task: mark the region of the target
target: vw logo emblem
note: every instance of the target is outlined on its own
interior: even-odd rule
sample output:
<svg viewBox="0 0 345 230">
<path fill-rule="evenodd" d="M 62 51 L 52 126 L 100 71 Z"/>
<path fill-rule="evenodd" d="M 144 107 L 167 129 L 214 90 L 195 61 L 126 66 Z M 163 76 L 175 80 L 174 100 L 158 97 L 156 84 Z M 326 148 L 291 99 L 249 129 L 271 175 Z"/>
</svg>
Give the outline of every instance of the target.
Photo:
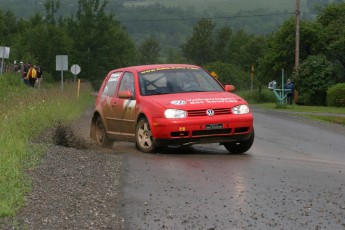
<svg viewBox="0 0 345 230">
<path fill-rule="evenodd" d="M 209 116 L 213 116 L 214 114 L 214 110 L 210 109 L 209 108 L 206 112 L 207 115 Z"/>
</svg>

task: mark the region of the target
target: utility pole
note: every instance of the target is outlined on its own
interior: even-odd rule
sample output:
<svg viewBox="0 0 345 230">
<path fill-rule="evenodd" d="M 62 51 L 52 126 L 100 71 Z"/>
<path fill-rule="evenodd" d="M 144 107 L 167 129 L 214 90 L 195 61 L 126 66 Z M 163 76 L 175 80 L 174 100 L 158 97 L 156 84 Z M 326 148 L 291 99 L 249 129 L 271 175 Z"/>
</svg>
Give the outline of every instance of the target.
<svg viewBox="0 0 345 230">
<path fill-rule="evenodd" d="M 299 57 L 300 49 L 299 51 L 300 41 L 300 0 L 296 0 L 296 33 L 295 55 L 295 71 L 298 71 L 299 61 Z"/>
</svg>

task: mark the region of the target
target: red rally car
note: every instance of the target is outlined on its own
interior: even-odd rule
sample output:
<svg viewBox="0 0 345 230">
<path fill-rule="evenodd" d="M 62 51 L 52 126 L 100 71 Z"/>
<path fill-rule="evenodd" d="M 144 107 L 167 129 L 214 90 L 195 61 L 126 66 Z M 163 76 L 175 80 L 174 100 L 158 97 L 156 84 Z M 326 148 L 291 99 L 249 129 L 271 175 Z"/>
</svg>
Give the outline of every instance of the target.
<svg viewBox="0 0 345 230">
<path fill-rule="evenodd" d="M 220 143 L 231 153 L 244 153 L 250 149 L 254 141 L 253 116 L 246 101 L 240 97 L 230 92 L 235 88 L 231 85 L 223 85 L 202 68 L 194 65 L 178 64 L 160 64 L 128 67 L 113 70 L 108 73 L 97 95 L 95 110 L 92 119 L 90 137 L 103 147 L 111 147 L 115 141 L 130 141 L 135 142 L 137 147 L 143 152 L 148 153 L 158 152 L 161 147 L 177 145 L 189 145 L 205 143 Z"/>
</svg>

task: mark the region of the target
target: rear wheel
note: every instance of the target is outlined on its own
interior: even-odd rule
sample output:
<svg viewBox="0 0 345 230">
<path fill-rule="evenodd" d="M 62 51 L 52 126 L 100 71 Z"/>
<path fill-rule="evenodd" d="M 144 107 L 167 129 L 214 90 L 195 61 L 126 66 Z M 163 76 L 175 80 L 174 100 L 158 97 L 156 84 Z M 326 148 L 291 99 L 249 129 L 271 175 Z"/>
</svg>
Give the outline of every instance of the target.
<svg viewBox="0 0 345 230">
<path fill-rule="evenodd" d="M 153 153 L 158 151 L 158 147 L 155 142 L 153 138 L 149 124 L 146 118 L 143 118 L 139 120 L 139 121 L 136 128 L 136 144 L 137 148 L 146 153 Z"/>
<path fill-rule="evenodd" d="M 254 132 L 254 128 L 252 131 L 249 139 L 244 141 L 237 141 L 227 142 L 223 143 L 225 148 L 231 153 L 236 154 L 241 154 L 248 151 L 251 147 L 254 141 L 254 136 L 255 136 Z"/>
<path fill-rule="evenodd" d="M 99 116 L 96 121 L 96 140 L 98 145 L 102 147 L 111 148 L 113 145 L 114 141 L 110 139 L 107 137 L 105 128 L 101 118 Z"/>
</svg>

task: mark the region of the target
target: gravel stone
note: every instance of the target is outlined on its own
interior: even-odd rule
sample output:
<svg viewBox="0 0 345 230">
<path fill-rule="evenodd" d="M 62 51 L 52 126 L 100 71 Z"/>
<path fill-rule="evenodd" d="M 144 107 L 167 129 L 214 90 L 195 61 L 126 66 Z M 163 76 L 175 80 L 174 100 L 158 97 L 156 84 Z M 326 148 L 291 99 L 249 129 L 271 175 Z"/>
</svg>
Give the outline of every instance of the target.
<svg viewBox="0 0 345 230">
<path fill-rule="evenodd" d="M 101 149 L 96 147 L 90 142 L 88 137 L 92 112 L 92 108 L 88 108 L 82 116 L 71 124 L 67 126 L 59 125 L 42 133 L 34 142 L 41 142 L 50 143 L 49 148 L 45 153 L 40 163 L 34 168 L 27 172 L 28 176 L 32 179 L 32 190 L 26 197 L 26 205 L 18 212 L 17 216 L 12 218 L 0 219 L 0 229 L 27 229 L 25 230 L 53 229 L 124 229 L 124 225 L 123 220 L 119 214 L 119 208 L 121 197 L 120 189 L 122 165 L 122 155 L 115 152 L 110 149 Z"/>
</svg>

